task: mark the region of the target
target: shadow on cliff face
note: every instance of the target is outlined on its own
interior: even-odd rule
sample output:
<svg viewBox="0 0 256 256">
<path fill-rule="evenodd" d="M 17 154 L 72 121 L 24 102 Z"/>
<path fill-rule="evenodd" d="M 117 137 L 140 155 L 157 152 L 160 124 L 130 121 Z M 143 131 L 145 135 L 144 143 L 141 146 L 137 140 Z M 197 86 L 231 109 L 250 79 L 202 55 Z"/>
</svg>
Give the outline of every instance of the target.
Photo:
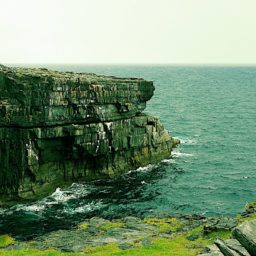
<svg viewBox="0 0 256 256">
<path fill-rule="evenodd" d="M 17 239 L 24 240 L 28 240 L 51 231 L 55 230 L 72 228 L 85 219 L 96 216 L 108 219 L 120 218 L 130 216 L 144 217 L 150 215 L 154 209 L 154 203 L 152 203 L 161 193 L 159 185 L 153 186 L 167 175 L 172 177 L 174 183 L 177 173 L 181 171 L 173 164 L 172 173 L 167 173 L 164 162 L 157 166 L 150 166 L 138 169 L 121 176 L 113 180 L 99 180 L 91 183 L 75 184 L 64 190 L 58 189 L 51 195 L 33 204 L 19 204 L 7 209 L 0 209 L 0 228 L 1 232 L 10 234 Z"/>
</svg>

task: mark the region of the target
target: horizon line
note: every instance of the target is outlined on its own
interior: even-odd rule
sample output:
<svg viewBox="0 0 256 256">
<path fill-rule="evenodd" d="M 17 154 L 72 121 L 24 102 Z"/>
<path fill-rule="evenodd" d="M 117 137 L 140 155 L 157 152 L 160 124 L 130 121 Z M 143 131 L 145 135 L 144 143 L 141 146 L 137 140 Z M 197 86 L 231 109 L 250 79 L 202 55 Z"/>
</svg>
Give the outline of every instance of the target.
<svg viewBox="0 0 256 256">
<path fill-rule="evenodd" d="M 235 66 L 233 67 L 240 66 L 256 66 L 256 62 L 254 63 L 214 63 L 209 62 L 203 63 L 187 63 L 157 62 L 153 63 L 147 62 L 136 62 L 138 63 L 126 62 L 128 63 L 123 62 L 117 63 L 119 62 L 48 62 L 50 63 L 44 62 L 16 62 L 18 63 L 12 62 L 2 62 L 2 64 L 7 66 L 10 65 L 64 65 L 92 65 L 99 66 L 110 65 L 115 66 L 119 65 L 124 66 Z"/>
</svg>

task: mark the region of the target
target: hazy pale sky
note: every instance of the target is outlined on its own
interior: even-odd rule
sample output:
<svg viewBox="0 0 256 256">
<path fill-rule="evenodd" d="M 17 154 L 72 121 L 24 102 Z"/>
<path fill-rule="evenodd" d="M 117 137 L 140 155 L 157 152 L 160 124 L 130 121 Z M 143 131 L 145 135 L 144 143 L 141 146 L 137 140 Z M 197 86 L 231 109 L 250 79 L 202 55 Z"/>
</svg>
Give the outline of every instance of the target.
<svg viewBox="0 0 256 256">
<path fill-rule="evenodd" d="M 149 63 L 242 63 L 256 64 L 256 0 L 0 0 L 0 63 Z"/>
</svg>

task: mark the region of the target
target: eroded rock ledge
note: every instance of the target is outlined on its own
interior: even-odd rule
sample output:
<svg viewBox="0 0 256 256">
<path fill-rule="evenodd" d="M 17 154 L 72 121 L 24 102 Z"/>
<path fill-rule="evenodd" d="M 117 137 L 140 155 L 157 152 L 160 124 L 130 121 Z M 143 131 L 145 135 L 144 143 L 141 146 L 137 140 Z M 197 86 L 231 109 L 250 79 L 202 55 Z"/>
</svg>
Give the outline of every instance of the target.
<svg viewBox="0 0 256 256">
<path fill-rule="evenodd" d="M 69 182 L 115 176 L 126 171 L 158 161 L 170 155 L 171 148 L 177 143 L 168 133 L 156 118 L 142 113 L 146 106 L 146 102 L 153 96 L 154 87 L 152 82 L 141 79 L 100 76 L 93 74 L 51 71 L 46 69 L 11 68 L 0 66 L 0 196 L 20 196 L 28 198 L 52 192 L 56 187 Z"/>
</svg>

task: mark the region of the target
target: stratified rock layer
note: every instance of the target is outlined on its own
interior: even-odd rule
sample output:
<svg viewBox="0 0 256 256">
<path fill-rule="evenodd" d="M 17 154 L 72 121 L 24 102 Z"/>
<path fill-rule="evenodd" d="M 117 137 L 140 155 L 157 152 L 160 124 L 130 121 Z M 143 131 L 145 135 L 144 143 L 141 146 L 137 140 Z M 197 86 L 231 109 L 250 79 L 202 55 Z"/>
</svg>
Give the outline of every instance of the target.
<svg viewBox="0 0 256 256">
<path fill-rule="evenodd" d="M 57 187 L 68 182 L 115 176 L 126 171 L 160 160 L 170 155 L 170 151 L 176 142 L 168 133 L 156 118 L 142 113 L 146 106 L 146 102 L 152 97 L 154 89 L 153 82 L 132 78 L 128 79 L 95 75 L 91 74 L 51 71 L 44 69 L 33 69 L 0 67 L 0 195 L 19 195 L 25 197 L 35 197 L 39 194 L 47 194 Z"/>
<path fill-rule="evenodd" d="M 197 255 L 200 256 L 219 256 L 217 255 L 224 256 L 256 256 L 256 220 L 249 220 L 251 221 L 246 221 L 233 229 L 232 234 L 233 238 L 224 241 L 219 239 L 215 240 L 215 245 L 211 246 L 208 246 L 209 251 L 208 253 Z"/>
</svg>

